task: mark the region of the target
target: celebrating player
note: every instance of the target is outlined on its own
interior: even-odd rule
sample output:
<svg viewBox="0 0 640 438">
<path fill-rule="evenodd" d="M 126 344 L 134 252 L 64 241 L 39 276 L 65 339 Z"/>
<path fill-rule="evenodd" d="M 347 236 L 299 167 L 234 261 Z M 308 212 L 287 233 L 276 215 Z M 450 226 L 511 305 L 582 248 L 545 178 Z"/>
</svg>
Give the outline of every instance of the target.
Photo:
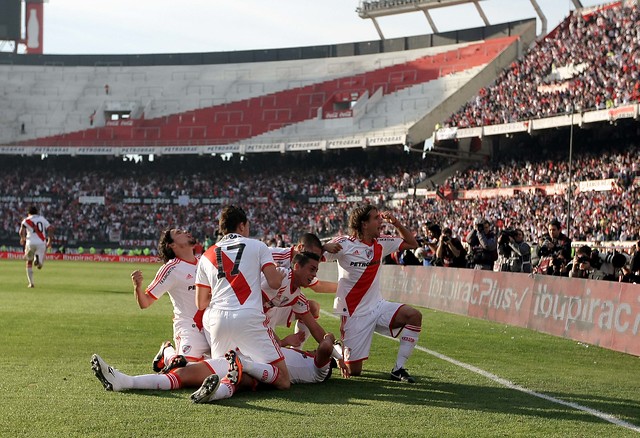
<svg viewBox="0 0 640 438">
<path fill-rule="evenodd" d="M 202 312 L 198 311 L 195 300 L 195 280 L 197 263 L 200 256 L 195 256 L 193 250 L 196 240 L 188 231 L 181 229 L 170 229 L 162 232 L 158 246 L 159 257 L 164 263 L 157 272 L 154 279 L 144 291 L 142 288 L 143 276 L 141 271 L 137 270 L 131 274 L 136 301 L 141 309 L 149 307 L 164 294 L 168 293 L 174 307 L 173 329 L 175 350 L 169 340 L 162 344 L 159 352 L 153 361 L 153 370 L 158 372 L 164 369 L 164 373 L 174 366 L 184 366 L 187 361 L 196 361 L 201 360 L 210 353 L 209 344 L 202 330 Z"/>
<path fill-rule="evenodd" d="M 349 217 L 349 226 L 352 232 L 351 236 L 343 236 L 332 239 L 343 247 L 335 254 L 325 253 L 326 260 L 337 260 L 339 265 L 338 289 L 334 303 L 334 312 L 342 315 L 341 326 L 345 351 L 345 362 L 352 375 L 360 376 L 363 363 L 368 357 L 374 331 L 386 335 L 396 337 L 401 333 L 400 345 L 395 365 L 391 372 L 391 379 L 413 383 L 415 379 L 408 373 L 404 366 L 415 347 L 421 330 L 422 316 L 420 312 L 408 305 L 386 301 L 382 298 L 380 282 L 380 266 L 384 257 L 393 252 L 416 248 L 418 244 L 412 233 L 389 212 L 380 213 L 376 207 L 369 205 L 355 207 Z M 380 236 L 384 220 L 396 227 L 402 237 Z"/>
<path fill-rule="evenodd" d="M 198 265 L 196 280 L 196 298 L 199 310 L 205 310 L 203 321 L 208 334 L 211 347 L 211 357 L 220 357 L 230 350 L 238 348 L 245 354 L 260 362 L 271 364 L 271 368 L 260 379 L 265 383 L 269 383 L 280 389 L 288 389 L 290 385 L 288 373 L 280 347 L 271 329 L 267 326 L 262 304 L 261 277 L 262 273 L 270 287 L 276 289 L 280 287 L 284 274 L 278 271 L 268 248 L 263 242 L 249 238 L 250 226 L 245 212 L 240 208 L 233 206 L 226 206 L 222 211 L 219 222 L 219 227 L 224 237 L 204 253 Z"/>
<path fill-rule="evenodd" d="M 288 248 L 269 248 L 278 267 L 290 268 L 295 255 L 301 252 L 309 252 L 322 256 L 323 251 L 333 252 L 334 253 L 340 249 L 339 245 L 334 243 L 330 243 L 323 245 L 319 238 L 314 233 L 304 233 L 299 239 L 297 244 Z M 307 287 L 318 293 L 335 293 L 337 288 L 337 283 L 319 280 L 316 276 Z M 301 346 L 310 336 L 310 331 L 304 322 L 297 318 L 295 325 L 295 333 L 301 333 L 300 345 L 293 345 L 295 348 Z M 318 302 L 314 300 L 307 300 L 312 317 L 318 320 L 320 313 L 320 306 Z M 288 327 L 291 321 L 287 321 Z M 282 313 L 285 311 L 278 311 Z"/>
<path fill-rule="evenodd" d="M 33 275 L 33 264 L 39 269 L 42 269 L 45 259 L 46 249 L 51 247 L 53 232 L 53 228 L 47 220 L 43 216 L 39 215 L 37 207 L 31 206 L 28 210 L 28 216 L 22 220 L 19 232 L 20 240 L 20 244 L 24 246 L 24 250 L 26 262 L 26 271 L 28 279 L 28 288 L 34 288 Z"/>
</svg>

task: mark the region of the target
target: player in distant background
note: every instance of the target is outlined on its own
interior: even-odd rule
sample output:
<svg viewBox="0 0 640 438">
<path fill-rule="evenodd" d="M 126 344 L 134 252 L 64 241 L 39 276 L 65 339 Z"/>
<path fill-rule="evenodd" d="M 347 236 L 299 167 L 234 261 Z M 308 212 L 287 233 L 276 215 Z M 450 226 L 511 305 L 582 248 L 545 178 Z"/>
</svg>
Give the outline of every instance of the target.
<svg viewBox="0 0 640 438">
<path fill-rule="evenodd" d="M 338 289 L 334 303 L 334 312 L 341 315 L 341 329 L 344 346 L 344 360 L 351 374 L 357 376 L 361 374 L 363 362 L 368 358 L 374 331 L 387 336 L 400 337 L 400 345 L 395 365 L 391 372 L 391 379 L 415 384 L 415 380 L 403 366 L 415 348 L 421 330 L 422 314 L 411 306 L 387 301 L 381 297 L 380 267 L 385 256 L 399 250 L 414 249 L 418 247 L 416 239 L 410 230 L 400 223 L 391 212 L 381 212 L 373 205 L 363 205 L 353 209 L 349 217 L 350 236 L 339 236 L 333 240 L 341 244 L 342 249 L 335 254 L 325 253 L 326 260 L 337 260 L 339 267 Z M 400 236 L 381 235 L 384 220 L 396 228 Z"/>
<path fill-rule="evenodd" d="M 181 229 L 171 229 L 162 231 L 158 246 L 159 257 L 164 263 L 157 272 L 153 281 L 146 289 L 142 289 L 143 274 L 138 269 L 131 274 L 136 301 L 141 309 L 145 309 L 151 305 L 164 294 L 168 293 L 174 308 L 173 330 L 175 350 L 169 340 L 163 343 L 152 364 L 154 371 L 158 372 L 162 371 L 166 373 L 173 367 L 186 365 L 187 361 L 199 361 L 209 355 L 210 351 L 209 344 L 202 330 L 202 312 L 198 311 L 195 299 L 195 280 L 197 263 L 201 255 L 194 255 L 194 247 L 197 241 L 188 231 Z"/>
<path fill-rule="evenodd" d="M 42 216 L 38 214 L 38 209 L 34 206 L 30 206 L 28 210 L 28 216 L 22 222 L 19 230 L 20 240 L 20 244 L 24 246 L 25 250 L 26 268 L 27 276 L 29 281 L 28 285 L 29 289 L 34 287 L 33 276 L 33 264 L 39 269 L 43 267 L 46 251 L 51 245 L 53 234 L 53 228 L 47 220 Z"/>
</svg>

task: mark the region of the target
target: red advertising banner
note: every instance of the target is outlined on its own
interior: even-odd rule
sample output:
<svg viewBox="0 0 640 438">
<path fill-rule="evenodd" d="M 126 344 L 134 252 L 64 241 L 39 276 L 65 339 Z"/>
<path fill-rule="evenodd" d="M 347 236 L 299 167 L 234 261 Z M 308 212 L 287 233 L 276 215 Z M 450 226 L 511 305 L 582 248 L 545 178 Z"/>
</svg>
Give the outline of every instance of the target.
<svg viewBox="0 0 640 438">
<path fill-rule="evenodd" d="M 622 352 L 640 356 L 640 285 L 606 281 L 575 279 L 571 278 L 448 268 L 384 265 L 382 269 L 381 286 L 385 299 L 526 328 Z M 318 273 L 321 279 L 333 281 L 337 278 L 337 265 L 330 263 L 323 263 Z"/>
<path fill-rule="evenodd" d="M 87 261 L 108 262 L 146 263 L 155 263 L 160 262 L 156 256 L 142 256 L 116 255 L 94 254 L 71 254 L 49 253 L 45 256 L 47 260 Z M 24 259 L 24 254 L 21 252 L 0 252 L 0 259 L 8 259 L 19 260 Z"/>
</svg>

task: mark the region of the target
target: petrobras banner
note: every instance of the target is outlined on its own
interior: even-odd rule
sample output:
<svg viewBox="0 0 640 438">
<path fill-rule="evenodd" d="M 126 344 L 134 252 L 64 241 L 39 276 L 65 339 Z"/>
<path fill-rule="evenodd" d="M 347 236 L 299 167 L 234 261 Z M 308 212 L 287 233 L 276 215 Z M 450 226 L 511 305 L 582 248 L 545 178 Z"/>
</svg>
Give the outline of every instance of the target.
<svg viewBox="0 0 640 438">
<path fill-rule="evenodd" d="M 405 144 L 406 134 L 385 135 L 383 134 L 379 136 L 373 136 L 367 137 L 366 142 L 368 146 L 381 146 L 386 145 Z"/>
<path fill-rule="evenodd" d="M 381 285 L 383 298 L 390 300 L 525 328 L 630 354 L 640 357 L 640 287 L 634 284 L 541 275 L 532 276 L 525 274 L 436 267 L 382 265 Z M 328 262 L 318 273 L 319 279 L 335 281 L 337 274 L 337 264 Z"/>
<path fill-rule="evenodd" d="M 270 144 L 268 143 L 266 144 L 249 144 L 245 145 L 244 150 L 245 153 L 250 153 L 271 152 L 285 152 L 285 143 L 274 143 Z"/>
<path fill-rule="evenodd" d="M 529 128 L 529 121 L 522 121 L 524 122 L 519 122 L 497 125 L 485 126 L 483 129 L 483 134 L 487 136 L 504 134 L 522 132 L 527 132 Z"/>
<path fill-rule="evenodd" d="M 326 150 L 326 141 L 322 140 L 316 141 L 303 141 L 297 142 L 287 143 L 285 149 L 288 151 L 296 151 L 319 150 Z"/>
<path fill-rule="evenodd" d="M 327 140 L 327 149 L 334 149 L 349 148 L 360 147 L 362 148 L 366 146 L 366 138 L 362 137 L 357 138 L 340 139 L 332 140 Z"/>
</svg>

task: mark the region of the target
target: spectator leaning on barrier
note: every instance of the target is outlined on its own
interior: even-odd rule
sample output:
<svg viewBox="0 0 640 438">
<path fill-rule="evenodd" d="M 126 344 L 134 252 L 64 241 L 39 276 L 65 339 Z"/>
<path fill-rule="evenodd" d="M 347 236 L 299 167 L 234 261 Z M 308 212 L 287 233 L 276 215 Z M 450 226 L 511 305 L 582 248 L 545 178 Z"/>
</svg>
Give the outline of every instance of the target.
<svg viewBox="0 0 640 438">
<path fill-rule="evenodd" d="M 493 263 L 498 259 L 497 246 L 497 241 L 496 236 L 492 229 L 489 221 L 483 218 L 478 218 L 475 223 L 475 227 L 467 236 L 466 240 L 471 249 L 468 259 L 470 267 L 474 269 L 489 270 L 493 270 Z"/>
</svg>

